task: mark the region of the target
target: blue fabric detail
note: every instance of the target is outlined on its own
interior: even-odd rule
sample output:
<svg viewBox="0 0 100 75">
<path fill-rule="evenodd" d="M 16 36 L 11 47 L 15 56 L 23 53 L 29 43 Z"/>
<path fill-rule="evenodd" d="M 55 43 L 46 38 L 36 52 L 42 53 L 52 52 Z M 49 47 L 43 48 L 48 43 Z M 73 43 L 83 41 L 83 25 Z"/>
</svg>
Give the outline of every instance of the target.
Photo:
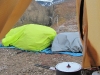
<svg viewBox="0 0 100 75">
<path fill-rule="evenodd" d="M 40 52 L 36 52 L 36 53 L 40 53 L 51 54 L 65 54 L 77 57 L 84 55 L 82 53 L 78 53 L 68 52 L 63 51 L 65 52 L 53 52 L 52 53 L 51 48 L 47 48 L 45 49 Z M 7 48 L 12 49 L 16 49 L 16 47 L 11 46 L 7 47 L 5 47 L 1 44 L 0 43 L 0 48 Z M 18 50 L 22 50 L 24 49 L 20 49 Z M 24 50 L 27 51 L 29 50 Z M 18 49 L 19 48 L 17 48 L 17 49 Z"/>
</svg>

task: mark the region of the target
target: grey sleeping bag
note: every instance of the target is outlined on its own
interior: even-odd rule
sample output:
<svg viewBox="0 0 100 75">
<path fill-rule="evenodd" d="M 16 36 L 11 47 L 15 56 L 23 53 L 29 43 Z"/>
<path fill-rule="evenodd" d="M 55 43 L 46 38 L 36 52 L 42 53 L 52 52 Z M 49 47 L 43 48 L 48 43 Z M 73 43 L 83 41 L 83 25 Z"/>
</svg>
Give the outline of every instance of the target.
<svg viewBox="0 0 100 75">
<path fill-rule="evenodd" d="M 65 32 L 63 33 L 59 33 L 55 38 L 52 44 L 51 50 L 54 52 L 55 51 L 65 51 L 78 52 L 82 52 L 83 48 L 82 50 L 82 44 L 80 39 L 79 32 Z"/>
</svg>

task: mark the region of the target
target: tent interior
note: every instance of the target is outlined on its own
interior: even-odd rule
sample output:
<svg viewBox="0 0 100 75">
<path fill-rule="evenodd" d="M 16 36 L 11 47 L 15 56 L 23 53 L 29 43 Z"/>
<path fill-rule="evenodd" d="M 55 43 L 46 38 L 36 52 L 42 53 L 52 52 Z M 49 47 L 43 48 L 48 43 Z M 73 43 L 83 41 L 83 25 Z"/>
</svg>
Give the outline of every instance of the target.
<svg viewBox="0 0 100 75">
<path fill-rule="evenodd" d="M 99 31 L 99 23 L 100 23 L 99 19 L 100 19 L 99 15 L 100 9 L 99 11 L 100 4 L 99 6 L 100 1 L 98 0 L 92 0 L 91 2 L 88 0 L 71 0 L 65 1 L 67 0 L 62 0 L 62 2 L 54 0 L 50 0 L 49 2 L 45 2 L 47 1 L 42 2 L 38 0 L 0 0 L 0 49 L 7 48 L 19 49 L 23 51 L 24 50 L 28 51 L 39 52 L 49 54 L 68 54 L 74 56 L 82 56 L 81 62 L 82 68 L 83 69 L 87 69 L 92 72 L 91 68 L 96 67 L 96 71 L 98 68 L 99 65 L 100 67 L 100 54 L 99 50 L 100 48 L 99 43 L 99 39 L 98 37 L 100 36 Z M 94 26 L 95 24 L 95 28 Z"/>
</svg>

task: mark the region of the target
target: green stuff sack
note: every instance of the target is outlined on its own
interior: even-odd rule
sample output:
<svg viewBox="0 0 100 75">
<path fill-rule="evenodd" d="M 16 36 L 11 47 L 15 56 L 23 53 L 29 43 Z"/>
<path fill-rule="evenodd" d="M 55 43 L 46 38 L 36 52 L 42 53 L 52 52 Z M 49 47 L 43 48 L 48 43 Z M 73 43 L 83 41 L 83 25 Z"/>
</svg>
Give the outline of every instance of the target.
<svg viewBox="0 0 100 75">
<path fill-rule="evenodd" d="M 56 31 L 50 27 L 45 26 L 36 24 L 29 24 L 25 25 L 11 29 L 6 35 L 5 38 L 2 39 L 2 44 L 5 46 L 15 46 L 17 48 L 24 49 L 22 50 L 36 51 L 40 51 L 48 47 L 49 45 L 50 47 L 50 45 L 53 41 L 56 35 Z"/>
</svg>

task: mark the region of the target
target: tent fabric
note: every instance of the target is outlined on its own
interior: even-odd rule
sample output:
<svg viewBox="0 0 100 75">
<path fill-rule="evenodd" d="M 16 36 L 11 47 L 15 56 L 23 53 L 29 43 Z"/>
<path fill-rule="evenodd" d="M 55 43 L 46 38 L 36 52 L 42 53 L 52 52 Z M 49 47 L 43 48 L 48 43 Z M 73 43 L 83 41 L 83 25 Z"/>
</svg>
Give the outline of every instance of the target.
<svg viewBox="0 0 100 75">
<path fill-rule="evenodd" d="M 24 12 L 32 0 L 0 0 L 0 40 L 5 36 L 7 32 L 11 29 L 21 16 Z"/>
<path fill-rule="evenodd" d="M 83 48 L 82 50 L 82 44 L 80 39 L 79 32 L 65 32 L 63 33 L 59 33 L 55 38 L 52 44 L 51 50 L 54 52 L 57 51 L 64 51 L 77 52 L 82 52 Z"/>
<path fill-rule="evenodd" d="M 40 51 L 48 47 L 52 42 L 56 35 L 56 31 L 50 27 L 45 26 L 36 24 L 28 24 L 26 25 L 25 25 L 11 29 L 6 35 L 4 39 L 3 37 L 2 44 L 5 46 L 14 46 L 21 49 L 26 50 Z"/>
<path fill-rule="evenodd" d="M 83 27 L 82 25 L 83 29 L 84 39 L 82 40 L 83 46 L 83 60 L 82 64 L 83 68 L 87 68 L 96 67 L 100 66 L 100 49 L 99 51 L 100 47 L 100 41 L 99 36 L 100 38 L 100 32 L 99 34 L 100 30 L 100 0 L 90 0 L 92 1 L 88 0 L 84 0 L 84 6 L 83 21 Z M 77 2 L 76 1 L 77 5 L 76 3 L 77 7 L 77 11 L 78 23 L 80 29 L 79 19 L 80 13 L 80 11 L 79 13 L 80 7 L 80 1 L 82 0 L 76 0 Z"/>
</svg>

